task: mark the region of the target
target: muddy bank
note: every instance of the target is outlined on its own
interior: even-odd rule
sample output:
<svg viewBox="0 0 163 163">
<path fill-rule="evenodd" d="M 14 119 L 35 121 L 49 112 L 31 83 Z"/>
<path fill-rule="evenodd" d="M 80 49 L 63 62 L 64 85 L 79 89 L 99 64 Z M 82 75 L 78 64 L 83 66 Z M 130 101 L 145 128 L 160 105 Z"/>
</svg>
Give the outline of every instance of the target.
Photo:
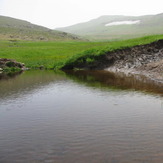
<svg viewBox="0 0 163 163">
<path fill-rule="evenodd" d="M 5 72 L 9 72 L 22 71 L 26 69 L 25 64 L 23 63 L 18 62 L 12 59 L 2 58 L 0 58 L 0 73 Z"/>
<path fill-rule="evenodd" d="M 84 61 L 85 58 L 83 58 L 83 62 L 76 62 L 75 64 L 69 65 L 63 68 L 66 69 L 72 69 L 76 68 L 83 69 L 88 69 L 99 70 L 104 69 L 109 71 L 120 72 L 131 73 L 135 73 L 142 74 L 149 77 L 161 82 L 163 82 L 163 40 L 160 40 L 149 44 L 135 46 L 131 48 L 127 48 L 106 53 L 105 55 L 97 56 L 94 57 L 94 62 L 89 63 L 91 62 Z"/>
<path fill-rule="evenodd" d="M 108 66 L 106 65 L 105 69 L 110 71 L 119 72 L 131 73 L 142 74 L 150 78 L 158 81 L 163 82 L 163 40 L 159 40 L 159 41 L 149 44 L 140 46 L 136 46 L 131 48 L 117 51 L 108 56 L 109 57 L 114 60 L 112 65 Z"/>
</svg>

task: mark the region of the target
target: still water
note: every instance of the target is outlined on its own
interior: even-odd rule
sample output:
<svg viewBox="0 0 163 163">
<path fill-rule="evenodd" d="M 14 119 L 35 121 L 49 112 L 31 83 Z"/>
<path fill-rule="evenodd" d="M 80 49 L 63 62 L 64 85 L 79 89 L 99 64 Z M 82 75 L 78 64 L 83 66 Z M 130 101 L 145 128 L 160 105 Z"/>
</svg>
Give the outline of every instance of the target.
<svg viewBox="0 0 163 163">
<path fill-rule="evenodd" d="M 155 83 L 140 76 L 127 76 L 120 74 L 117 75 L 103 71 L 74 71 L 64 72 L 42 71 L 29 71 L 17 76 L 7 77 L 0 80 L 0 163 L 163 163 L 163 85 L 160 83 Z"/>
</svg>

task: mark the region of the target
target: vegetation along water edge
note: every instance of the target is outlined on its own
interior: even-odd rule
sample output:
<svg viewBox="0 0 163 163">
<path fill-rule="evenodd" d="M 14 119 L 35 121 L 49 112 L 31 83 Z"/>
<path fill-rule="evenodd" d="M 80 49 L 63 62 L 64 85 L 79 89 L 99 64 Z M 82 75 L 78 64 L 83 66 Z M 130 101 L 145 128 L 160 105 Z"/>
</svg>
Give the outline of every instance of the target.
<svg viewBox="0 0 163 163">
<path fill-rule="evenodd" d="M 16 61 L 24 63 L 28 68 L 33 68 L 56 69 L 106 69 L 110 71 L 121 71 L 133 73 L 137 72 L 147 74 L 146 72 L 153 78 L 162 81 L 162 77 L 163 43 L 163 35 L 155 35 L 139 38 L 120 41 L 94 42 L 47 42 L 17 41 L 1 41 L 0 47 L 1 49 L 0 54 L 0 58 L 6 58 L 15 59 Z"/>
<path fill-rule="evenodd" d="M 158 35 L 160 36 L 150 36 L 137 39 L 133 39 L 124 41 L 112 42 L 107 48 L 103 49 L 92 49 L 85 52 L 81 54 L 75 56 L 69 59 L 66 64 L 61 68 L 63 69 L 88 69 L 92 70 L 97 69 L 95 70 L 103 69 L 116 72 L 132 73 L 142 74 L 155 80 L 161 82 L 163 82 L 163 42 L 162 35 Z"/>
</svg>

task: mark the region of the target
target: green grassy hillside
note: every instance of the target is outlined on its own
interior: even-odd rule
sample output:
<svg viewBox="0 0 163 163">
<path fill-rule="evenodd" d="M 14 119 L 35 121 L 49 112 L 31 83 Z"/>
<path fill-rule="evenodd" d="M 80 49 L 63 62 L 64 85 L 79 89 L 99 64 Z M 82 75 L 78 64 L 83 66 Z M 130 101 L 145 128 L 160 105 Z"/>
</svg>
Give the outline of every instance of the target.
<svg viewBox="0 0 163 163">
<path fill-rule="evenodd" d="M 82 23 L 67 27 L 63 28 L 58 28 L 58 30 L 75 34 L 94 40 L 106 40 L 121 39 L 125 39 L 139 37 L 150 35 L 161 34 L 163 34 L 163 14 L 159 14 L 157 15 L 137 16 L 102 16 L 96 19 L 94 19 L 88 22 Z M 106 24 L 113 23 L 113 22 L 132 21 L 136 21 L 138 20 L 141 22 L 137 24 L 120 25 L 116 25 L 106 26 Z"/>
<path fill-rule="evenodd" d="M 47 41 L 52 40 L 57 41 L 61 40 L 65 41 L 70 40 L 79 40 L 79 38 L 77 36 L 65 33 L 66 32 L 60 32 L 55 30 L 51 30 L 47 28 L 40 26 L 32 24 L 29 22 L 21 20 L 3 16 L 0 16 L 0 40 L 42 40 Z"/>
<path fill-rule="evenodd" d="M 93 62 L 97 57 L 95 56 L 104 55 L 108 52 L 113 51 L 118 49 L 122 49 L 130 47 L 137 45 L 147 44 L 160 39 L 163 39 L 163 35 L 158 35 L 156 36 L 151 36 L 140 38 L 127 40 L 123 41 L 105 42 L 42 42 L 16 41 L 0 41 L 0 58 L 5 58 L 14 59 L 18 61 L 19 62 L 24 62 L 27 67 L 32 68 L 37 68 L 41 66 L 43 66 L 46 68 L 60 68 L 65 66 L 74 65 L 77 63 L 81 62 L 81 64 L 83 60 L 89 63 Z"/>
<path fill-rule="evenodd" d="M 17 61 L 25 63 L 26 66 L 30 68 L 36 68 L 42 66 L 46 68 L 51 68 L 62 65 L 62 63 L 66 62 L 66 60 L 74 55 L 91 48 L 103 46 L 108 44 L 109 43 L 89 42 L 61 42 L 46 42 L 42 41 L 37 42 L 17 41 L 0 41 L 0 58 L 3 58 L 14 59 Z"/>
<path fill-rule="evenodd" d="M 82 65 L 94 65 L 94 67 L 97 66 L 96 63 L 97 65 L 96 61 L 99 61 L 102 57 L 111 52 L 117 51 L 118 50 L 127 49 L 138 45 L 142 45 L 149 44 L 156 41 L 161 40 L 163 39 L 163 35 L 155 35 L 151 36 L 147 36 L 145 37 L 132 39 L 119 41 L 115 41 L 108 43 L 107 47 L 106 45 L 100 47 L 92 48 L 88 50 L 78 54 L 71 56 L 73 57 L 68 58 L 66 62 L 64 62 L 61 66 L 62 69 L 74 69 L 80 67 L 85 67 Z"/>
</svg>

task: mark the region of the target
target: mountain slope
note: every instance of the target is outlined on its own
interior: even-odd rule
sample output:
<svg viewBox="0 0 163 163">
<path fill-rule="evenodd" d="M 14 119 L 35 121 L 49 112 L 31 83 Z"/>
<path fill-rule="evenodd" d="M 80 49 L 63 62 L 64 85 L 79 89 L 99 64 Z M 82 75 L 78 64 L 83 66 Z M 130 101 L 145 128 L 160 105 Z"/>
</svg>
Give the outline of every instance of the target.
<svg viewBox="0 0 163 163">
<path fill-rule="evenodd" d="M 82 23 L 67 27 L 63 28 L 58 28 L 58 30 L 87 37 L 88 38 L 105 40 L 108 39 L 115 39 L 130 38 L 156 34 L 163 34 L 163 14 L 159 14 L 157 15 L 137 16 L 119 16 L 121 15 L 113 16 L 102 16 L 96 19 L 94 19 L 88 22 Z"/>
<path fill-rule="evenodd" d="M 46 40 L 44 41 L 53 40 L 79 40 L 79 38 L 77 36 L 55 30 L 51 30 L 47 28 L 40 26 L 32 24 L 31 23 L 26 21 L 8 17 L 2 16 L 0 16 L 0 39 L 3 40 L 8 40 L 8 39 L 12 40 L 16 39 L 17 40 Z"/>
</svg>

